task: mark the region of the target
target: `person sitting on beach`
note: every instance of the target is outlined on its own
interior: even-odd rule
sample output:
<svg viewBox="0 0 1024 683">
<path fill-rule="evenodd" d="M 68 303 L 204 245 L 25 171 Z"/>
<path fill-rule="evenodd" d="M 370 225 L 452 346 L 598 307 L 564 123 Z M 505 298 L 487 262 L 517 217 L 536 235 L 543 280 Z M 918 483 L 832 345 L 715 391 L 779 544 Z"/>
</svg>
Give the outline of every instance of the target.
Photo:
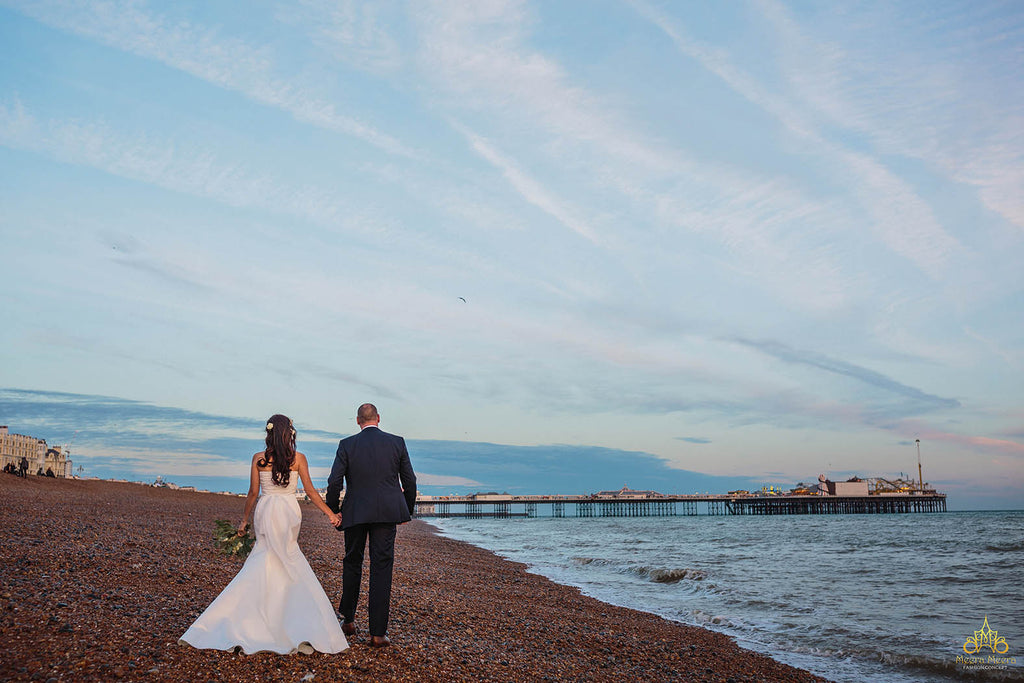
<svg viewBox="0 0 1024 683">
<path fill-rule="evenodd" d="M 45 476 L 47 477 L 54 478 L 55 476 L 54 472 L 53 472 L 52 468 L 47 468 Z"/>
<path fill-rule="evenodd" d="M 179 642 L 201 649 L 241 650 L 247 654 L 264 651 L 281 654 L 321 652 L 336 653 L 349 647 L 332 605 L 297 543 L 302 515 L 295 493 L 298 479 L 302 481 L 306 494 L 317 508 L 324 512 L 333 526 L 341 526 L 341 518 L 326 505 L 311 481 L 306 456 L 295 449 L 296 432 L 289 417 L 278 414 L 271 417 L 265 425 L 265 450 L 253 456 L 250 469 L 250 486 L 238 535 L 244 535 L 252 514 L 257 541 L 238 574 L 180 638 Z"/>
</svg>

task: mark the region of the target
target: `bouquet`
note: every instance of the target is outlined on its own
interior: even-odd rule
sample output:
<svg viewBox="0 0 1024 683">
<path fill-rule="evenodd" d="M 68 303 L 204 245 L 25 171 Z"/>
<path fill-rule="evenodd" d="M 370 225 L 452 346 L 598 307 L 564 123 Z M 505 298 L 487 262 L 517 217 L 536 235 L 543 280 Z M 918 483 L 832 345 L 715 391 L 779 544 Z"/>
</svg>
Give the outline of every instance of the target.
<svg viewBox="0 0 1024 683">
<path fill-rule="evenodd" d="M 219 548 L 227 555 L 239 556 L 243 559 L 247 557 L 255 543 L 255 538 L 247 529 L 245 535 L 238 535 L 236 527 L 229 520 L 215 520 L 214 538 Z"/>
</svg>

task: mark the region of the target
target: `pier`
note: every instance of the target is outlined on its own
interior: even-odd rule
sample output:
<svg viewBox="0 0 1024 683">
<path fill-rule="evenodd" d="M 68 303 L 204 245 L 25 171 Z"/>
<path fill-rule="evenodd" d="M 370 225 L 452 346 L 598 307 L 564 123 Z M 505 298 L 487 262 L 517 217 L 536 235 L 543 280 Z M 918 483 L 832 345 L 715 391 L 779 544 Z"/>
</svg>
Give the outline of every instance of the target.
<svg viewBox="0 0 1024 683">
<path fill-rule="evenodd" d="M 946 495 L 932 490 L 862 495 L 822 495 L 688 494 L 676 495 L 647 492 L 627 492 L 622 493 L 583 495 L 531 495 L 481 494 L 462 496 L 418 496 L 416 504 L 417 517 L 432 517 L 508 518 L 517 517 L 647 517 L 713 515 L 871 514 L 946 512 Z"/>
</svg>

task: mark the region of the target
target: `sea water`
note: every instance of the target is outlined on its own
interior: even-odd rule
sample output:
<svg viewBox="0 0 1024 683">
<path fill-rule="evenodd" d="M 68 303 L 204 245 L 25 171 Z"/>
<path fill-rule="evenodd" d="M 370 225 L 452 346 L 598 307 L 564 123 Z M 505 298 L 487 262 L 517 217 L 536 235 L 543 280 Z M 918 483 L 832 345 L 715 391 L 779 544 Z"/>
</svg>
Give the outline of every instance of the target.
<svg viewBox="0 0 1024 683">
<path fill-rule="evenodd" d="M 449 518 L 428 520 L 448 536 L 486 548 L 503 557 L 526 564 L 532 571 L 603 601 L 732 635 L 741 646 L 843 683 L 1024 679 L 1024 511 L 864 515 L 698 516 L 631 518 Z M 970 655 L 963 648 L 986 621 L 999 640 L 996 652 L 986 645 Z"/>
</svg>

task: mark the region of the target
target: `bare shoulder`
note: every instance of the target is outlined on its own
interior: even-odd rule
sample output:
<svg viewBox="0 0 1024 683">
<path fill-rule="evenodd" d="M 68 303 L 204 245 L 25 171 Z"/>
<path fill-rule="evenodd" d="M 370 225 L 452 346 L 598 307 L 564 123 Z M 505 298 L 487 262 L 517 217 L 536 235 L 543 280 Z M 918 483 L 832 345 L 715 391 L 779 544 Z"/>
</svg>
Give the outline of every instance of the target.
<svg viewBox="0 0 1024 683">
<path fill-rule="evenodd" d="M 264 458 L 265 454 L 265 450 L 257 453 L 253 455 L 252 461 L 254 464 L 257 463 Z"/>
</svg>

